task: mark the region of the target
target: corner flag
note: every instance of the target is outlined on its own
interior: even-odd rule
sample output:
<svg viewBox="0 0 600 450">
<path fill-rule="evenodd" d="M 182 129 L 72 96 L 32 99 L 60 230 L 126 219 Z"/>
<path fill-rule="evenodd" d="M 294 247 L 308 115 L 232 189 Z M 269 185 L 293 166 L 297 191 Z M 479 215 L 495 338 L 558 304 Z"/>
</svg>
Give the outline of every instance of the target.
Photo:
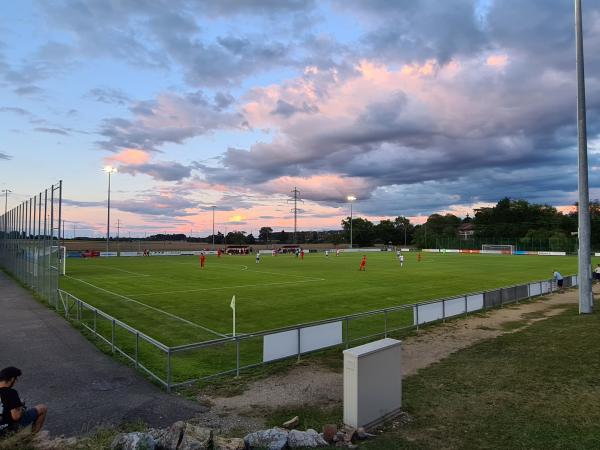
<svg viewBox="0 0 600 450">
<path fill-rule="evenodd" d="M 230 306 L 233 311 L 233 331 L 232 336 L 234 336 L 235 338 L 236 332 L 236 311 L 235 298 L 235 294 L 232 298 L 230 305 Z"/>
</svg>

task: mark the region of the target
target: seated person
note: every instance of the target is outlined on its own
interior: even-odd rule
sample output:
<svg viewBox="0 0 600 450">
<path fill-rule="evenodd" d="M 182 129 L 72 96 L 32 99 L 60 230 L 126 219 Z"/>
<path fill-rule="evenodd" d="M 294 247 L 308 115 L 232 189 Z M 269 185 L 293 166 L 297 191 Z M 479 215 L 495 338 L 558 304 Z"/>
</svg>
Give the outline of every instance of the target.
<svg viewBox="0 0 600 450">
<path fill-rule="evenodd" d="M 2 404 L 2 418 L 0 423 L 7 425 L 9 430 L 17 430 L 32 424 L 32 432 L 36 433 L 41 430 L 45 421 L 47 412 L 47 406 L 42 404 L 31 408 L 26 408 L 14 387 L 18 377 L 22 374 L 21 370 L 15 367 L 6 367 L 0 371 L 0 400 Z"/>
</svg>

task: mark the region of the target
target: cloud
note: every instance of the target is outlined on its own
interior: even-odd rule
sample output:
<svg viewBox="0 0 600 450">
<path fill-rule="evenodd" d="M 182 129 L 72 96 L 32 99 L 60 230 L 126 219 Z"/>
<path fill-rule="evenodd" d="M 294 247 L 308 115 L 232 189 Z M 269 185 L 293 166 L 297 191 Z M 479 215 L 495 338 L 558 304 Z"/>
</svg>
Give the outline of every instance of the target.
<svg viewBox="0 0 600 450">
<path fill-rule="evenodd" d="M 68 136 L 69 134 L 68 132 L 62 129 L 54 128 L 42 127 L 33 128 L 35 132 L 36 131 L 45 133 L 63 135 Z"/>
<path fill-rule="evenodd" d="M 107 165 L 117 165 L 121 164 L 128 165 L 137 165 L 147 163 L 150 159 L 150 154 L 142 150 L 134 149 L 123 149 L 123 150 L 104 159 Z"/>
<path fill-rule="evenodd" d="M 8 154 L 1 152 L 0 153 L 0 160 L 8 160 L 12 159 L 12 156 Z"/>
<path fill-rule="evenodd" d="M 120 172 L 131 174 L 131 175 L 142 174 L 148 175 L 158 181 L 178 181 L 182 179 L 190 177 L 193 166 L 188 166 L 172 161 L 159 161 L 161 162 L 149 163 L 139 163 L 127 165 L 123 165 L 119 167 Z"/>
<path fill-rule="evenodd" d="M 155 100 L 133 103 L 130 108 L 133 115 L 133 119 L 115 118 L 105 119 L 99 133 L 106 139 L 98 143 L 103 148 L 110 151 L 118 151 L 124 148 L 137 149 L 148 151 L 158 151 L 160 146 L 166 143 L 175 143 L 179 144 L 192 137 L 207 134 L 219 129 L 227 128 L 231 129 L 242 128 L 244 120 L 242 116 L 238 113 L 222 110 L 222 104 L 216 105 L 208 100 L 202 92 L 198 91 L 182 96 L 171 93 L 160 94 Z"/>
<path fill-rule="evenodd" d="M 89 91 L 87 95 L 88 96 L 99 102 L 109 104 L 117 104 L 122 105 L 130 103 L 131 100 L 127 94 L 120 90 L 112 88 L 107 87 L 105 88 L 94 88 Z"/>
</svg>

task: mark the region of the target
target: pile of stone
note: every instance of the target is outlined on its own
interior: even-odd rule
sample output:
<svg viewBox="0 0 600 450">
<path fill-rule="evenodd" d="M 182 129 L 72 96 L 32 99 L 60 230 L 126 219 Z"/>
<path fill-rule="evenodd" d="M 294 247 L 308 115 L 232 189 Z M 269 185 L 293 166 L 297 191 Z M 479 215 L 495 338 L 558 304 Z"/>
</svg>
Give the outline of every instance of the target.
<svg viewBox="0 0 600 450">
<path fill-rule="evenodd" d="M 282 428 L 278 427 L 250 433 L 243 438 L 229 438 L 217 435 L 210 429 L 187 422 L 176 422 L 168 429 L 151 429 L 146 432 L 123 433 L 116 436 L 111 445 L 111 450 L 251 450 L 255 448 L 265 448 L 269 450 L 277 450 L 301 448 L 312 448 L 333 446 L 339 448 L 357 448 L 356 441 L 367 439 L 373 436 L 361 428 L 356 429 L 346 426 L 341 429 L 332 424 L 325 425 L 321 433 L 311 429 L 304 431 L 294 429 L 299 423 L 300 418 L 296 417 L 284 423 Z"/>
</svg>

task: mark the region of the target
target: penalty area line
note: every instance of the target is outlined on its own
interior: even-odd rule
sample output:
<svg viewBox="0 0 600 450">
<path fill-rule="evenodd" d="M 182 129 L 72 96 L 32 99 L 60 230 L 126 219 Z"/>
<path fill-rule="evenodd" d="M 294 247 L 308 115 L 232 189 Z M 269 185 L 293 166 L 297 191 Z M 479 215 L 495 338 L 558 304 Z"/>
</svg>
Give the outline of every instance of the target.
<svg viewBox="0 0 600 450">
<path fill-rule="evenodd" d="M 88 282 L 81 279 L 65 275 L 66 278 L 69 278 L 90 286 L 94 288 L 125 300 L 131 302 L 135 303 L 170 317 L 177 320 L 181 321 L 187 324 L 201 329 L 221 337 L 227 337 L 226 335 L 193 322 L 168 312 L 123 295 L 116 293 L 100 287 Z"/>
</svg>

